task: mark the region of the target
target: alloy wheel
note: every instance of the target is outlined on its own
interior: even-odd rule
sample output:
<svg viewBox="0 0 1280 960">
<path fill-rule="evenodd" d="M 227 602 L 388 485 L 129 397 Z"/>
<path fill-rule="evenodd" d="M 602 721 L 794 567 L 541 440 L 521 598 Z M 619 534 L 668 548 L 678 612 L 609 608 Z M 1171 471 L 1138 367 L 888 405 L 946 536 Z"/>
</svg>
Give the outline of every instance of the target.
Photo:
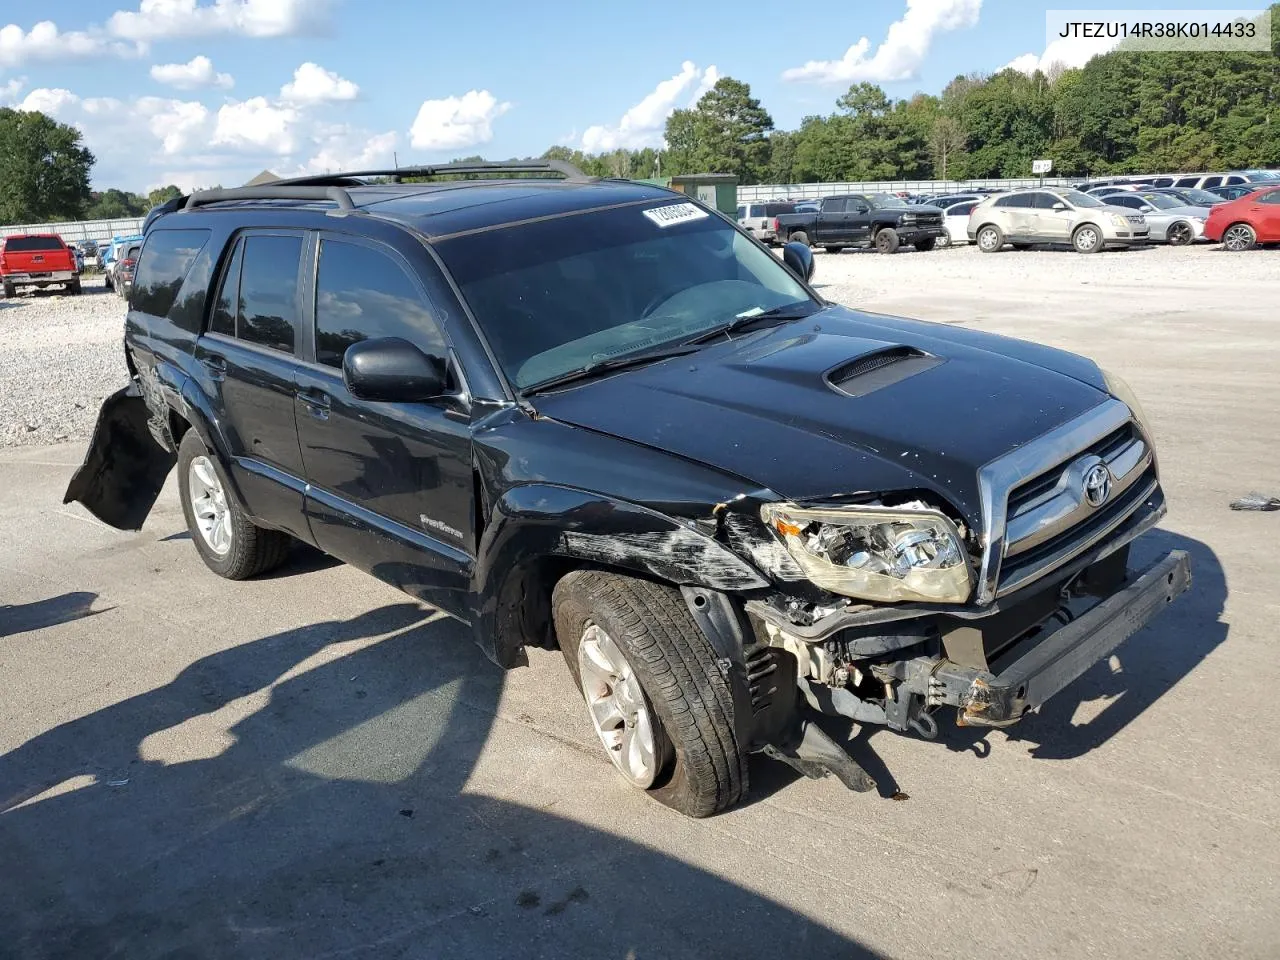
<svg viewBox="0 0 1280 960">
<path fill-rule="evenodd" d="M 1253 231 L 1248 225 L 1238 224 L 1228 228 L 1223 237 L 1223 245 L 1228 250 L 1237 252 L 1249 249 L 1253 245 L 1255 238 Z"/>
<path fill-rule="evenodd" d="M 230 551 L 232 543 L 232 531 L 231 514 L 224 489 L 211 461 L 207 456 L 197 456 L 191 460 L 188 470 L 188 489 L 192 510 L 199 533 L 207 546 L 219 557 L 224 556 Z"/>
<path fill-rule="evenodd" d="M 624 777 L 636 786 L 645 789 L 651 786 L 657 774 L 657 765 L 654 720 L 639 681 L 619 646 L 598 624 L 589 624 L 583 632 L 578 650 L 578 662 L 583 693 L 594 727 L 611 760 Z"/>
<path fill-rule="evenodd" d="M 1092 251 L 1097 245 L 1099 241 L 1099 236 L 1096 230 L 1090 227 L 1086 227 L 1077 232 L 1075 244 L 1078 250 L 1085 252 Z"/>
<path fill-rule="evenodd" d="M 998 241 L 998 237 L 995 231 L 989 228 L 982 230 L 978 237 L 978 242 L 980 247 L 985 253 L 994 250 Z"/>
</svg>

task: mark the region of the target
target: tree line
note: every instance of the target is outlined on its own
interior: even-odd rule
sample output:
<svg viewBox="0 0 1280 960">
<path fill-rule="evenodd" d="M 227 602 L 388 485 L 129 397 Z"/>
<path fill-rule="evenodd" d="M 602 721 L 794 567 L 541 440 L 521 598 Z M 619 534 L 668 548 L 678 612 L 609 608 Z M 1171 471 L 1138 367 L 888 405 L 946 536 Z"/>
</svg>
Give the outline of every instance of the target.
<svg viewBox="0 0 1280 960">
<path fill-rule="evenodd" d="M 591 175 L 640 179 L 686 173 L 733 173 L 745 184 L 875 180 L 975 179 L 1029 176 L 1033 159 L 1051 158 L 1055 175 L 1078 176 L 1119 173 L 1280 167 L 1280 5 L 1272 5 L 1272 50 L 1263 52 L 1138 52 L 1123 49 L 1094 58 L 1081 68 L 1024 74 L 1015 70 L 955 77 L 938 96 L 921 93 L 895 101 L 874 83 L 856 83 L 835 101 L 832 113 L 805 117 L 795 130 L 780 130 L 745 82 L 724 76 L 692 107 L 674 111 L 665 123 L 665 147 L 589 154 L 564 146 L 553 146 L 542 156 L 570 161 Z M 170 185 L 144 196 L 117 189 L 90 192 L 90 172 L 94 159 L 77 130 L 40 113 L 0 108 L 0 224 L 135 217 L 180 192 Z"/>
</svg>

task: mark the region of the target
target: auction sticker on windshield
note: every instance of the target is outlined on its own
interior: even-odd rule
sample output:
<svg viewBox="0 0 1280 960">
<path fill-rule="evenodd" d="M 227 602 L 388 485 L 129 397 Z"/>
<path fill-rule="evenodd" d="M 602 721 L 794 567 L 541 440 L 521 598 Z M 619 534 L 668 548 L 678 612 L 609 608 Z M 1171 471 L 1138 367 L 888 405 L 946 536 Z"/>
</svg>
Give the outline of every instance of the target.
<svg viewBox="0 0 1280 960">
<path fill-rule="evenodd" d="M 662 229 L 677 224 L 707 218 L 709 214 L 694 204 L 685 202 L 644 210 L 644 215 Z"/>
</svg>

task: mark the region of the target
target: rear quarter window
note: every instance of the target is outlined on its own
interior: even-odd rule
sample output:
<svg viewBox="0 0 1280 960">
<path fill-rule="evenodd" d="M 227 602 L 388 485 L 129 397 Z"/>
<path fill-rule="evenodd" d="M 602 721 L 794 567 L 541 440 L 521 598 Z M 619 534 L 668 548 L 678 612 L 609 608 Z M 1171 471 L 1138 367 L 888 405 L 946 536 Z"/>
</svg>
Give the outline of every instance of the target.
<svg viewBox="0 0 1280 960">
<path fill-rule="evenodd" d="M 790 214 L 795 212 L 795 204 L 779 202 L 775 203 L 766 204 L 765 215 L 769 217 L 774 217 L 782 215 Z"/>
<path fill-rule="evenodd" d="M 179 326 L 192 332 L 198 329 L 208 283 L 208 270 L 193 271 L 193 266 L 205 251 L 210 237 L 210 230 L 170 230 L 158 229 L 152 231 L 143 246 L 136 270 L 130 308 L 150 315 L 172 319 Z M 195 281 L 192 289 L 186 289 L 188 279 Z"/>
</svg>

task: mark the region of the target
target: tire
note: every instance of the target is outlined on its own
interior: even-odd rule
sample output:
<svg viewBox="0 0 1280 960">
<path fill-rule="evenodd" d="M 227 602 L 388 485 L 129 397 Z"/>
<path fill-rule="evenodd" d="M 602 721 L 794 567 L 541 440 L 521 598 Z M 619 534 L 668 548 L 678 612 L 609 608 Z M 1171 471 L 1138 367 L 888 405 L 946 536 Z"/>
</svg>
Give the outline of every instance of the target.
<svg viewBox="0 0 1280 960">
<path fill-rule="evenodd" d="M 245 515 L 231 494 L 228 480 L 217 457 L 210 452 L 194 430 L 187 430 L 179 446 L 177 463 L 180 498 L 191 539 L 204 562 L 215 573 L 229 580 L 241 580 L 261 574 L 281 565 L 287 557 L 293 541 L 288 534 L 258 527 Z M 219 533 L 206 532 L 197 516 L 197 508 L 203 512 L 206 507 L 212 512 L 212 526 L 221 528 Z M 193 501 L 193 495 L 202 502 L 198 508 Z"/>
<path fill-rule="evenodd" d="M 807 245 L 811 245 L 808 235 L 804 230 L 797 230 L 788 235 L 788 242 L 798 242 Z"/>
<path fill-rule="evenodd" d="M 1005 243 L 1005 238 L 1001 229 L 994 224 L 986 224 L 979 228 L 975 235 L 975 242 L 982 253 L 995 253 L 1000 251 Z"/>
<path fill-rule="evenodd" d="M 1253 228 L 1247 223 L 1241 222 L 1229 226 L 1222 235 L 1222 241 L 1224 249 L 1233 252 L 1243 252 L 1253 249 L 1257 244 L 1257 235 Z"/>
<path fill-rule="evenodd" d="M 80 280 L 78 279 L 69 284 L 67 288 L 69 295 L 78 296 L 82 294 L 82 286 Z"/>
<path fill-rule="evenodd" d="M 915 241 L 913 245 L 916 250 L 923 252 L 932 251 L 935 247 L 937 238 L 930 237 Z"/>
<path fill-rule="evenodd" d="M 825 246 L 824 249 L 826 253 L 831 254 L 837 254 L 841 252 L 844 248 L 841 246 Z"/>
<path fill-rule="evenodd" d="M 1180 246 L 1190 244 L 1194 237 L 1194 232 L 1190 224 L 1184 221 L 1179 221 L 1169 226 L 1166 231 L 1166 239 L 1170 246 Z"/>
<path fill-rule="evenodd" d="M 627 759 L 593 717 L 593 724 L 616 767 L 628 781 L 662 803 L 690 817 L 703 818 L 724 810 L 743 799 L 748 789 L 747 757 L 735 734 L 733 698 L 729 683 L 718 669 L 716 655 L 691 616 L 679 592 L 669 586 L 603 571 L 577 570 L 562 578 L 553 592 L 552 609 L 556 632 L 571 674 L 588 703 L 594 696 L 598 705 L 626 689 L 626 675 L 637 681 L 653 736 L 652 775 L 635 776 L 627 768 Z M 602 635 L 624 659 L 624 681 L 612 684 L 601 679 L 598 655 L 603 646 Z M 616 733 L 631 729 L 633 741 L 640 738 L 645 722 L 637 720 Z M 621 697 L 624 711 L 637 701 L 629 693 Z M 584 682 L 583 667 L 590 673 Z"/>
<path fill-rule="evenodd" d="M 875 249 L 882 254 L 892 254 L 897 252 L 901 244 L 897 231 L 892 228 L 887 227 L 880 230 L 875 236 L 874 241 Z"/>
<path fill-rule="evenodd" d="M 4 297 L 7 299 L 13 299 L 17 297 L 17 289 L 15 285 L 7 282 L 3 284 Z"/>
<path fill-rule="evenodd" d="M 1099 252 L 1103 249 L 1104 241 L 1101 229 L 1095 225 L 1087 223 L 1077 228 L 1072 235 L 1071 241 L 1075 252 L 1083 254 L 1091 254 Z"/>
</svg>

